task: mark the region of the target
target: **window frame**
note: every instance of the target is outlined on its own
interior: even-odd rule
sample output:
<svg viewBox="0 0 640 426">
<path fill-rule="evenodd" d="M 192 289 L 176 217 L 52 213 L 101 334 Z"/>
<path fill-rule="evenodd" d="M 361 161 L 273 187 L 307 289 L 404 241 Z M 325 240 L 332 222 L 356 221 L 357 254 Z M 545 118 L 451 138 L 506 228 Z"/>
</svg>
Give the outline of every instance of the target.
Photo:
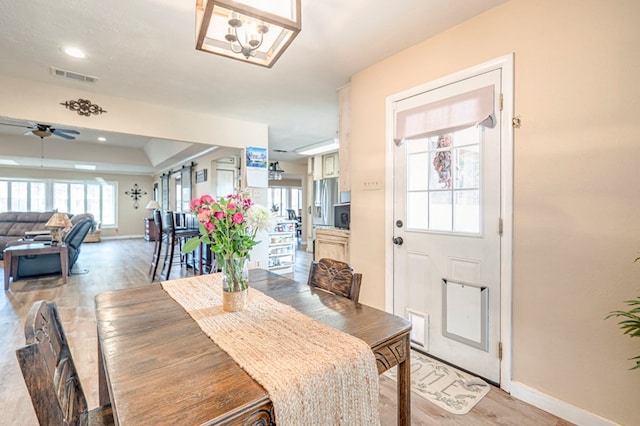
<svg viewBox="0 0 640 426">
<path fill-rule="evenodd" d="M 35 212 L 52 211 L 57 204 L 58 210 L 75 214 L 89 212 L 93 214 L 96 221 L 100 221 L 103 227 L 118 227 L 118 213 L 118 181 L 107 181 L 60 179 L 50 179 L 10 178 L 0 177 L 0 212 L 19 211 Z M 26 210 L 21 207 L 14 208 L 15 203 L 20 201 L 12 196 L 12 188 L 14 183 L 26 183 L 27 187 L 26 193 L 23 197 L 26 201 Z M 41 204 L 33 210 L 32 186 L 44 184 L 44 194 L 45 198 L 44 209 L 40 208 Z M 99 212 L 89 210 L 88 187 L 96 185 L 100 188 L 99 197 Z M 71 208 L 72 201 L 80 201 L 72 196 L 71 187 L 82 185 L 82 211 L 78 212 Z M 66 186 L 66 206 L 59 205 L 54 196 L 54 190 L 55 186 Z M 105 186 L 110 187 L 113 200 L 109 205 L 105 205 L 105 197 L 107 193 L 103 190 Z M 107 220 L 112 214 L 113 220 Z M 105 210 L 110 208 L 111 214 Z"/>
</svg>

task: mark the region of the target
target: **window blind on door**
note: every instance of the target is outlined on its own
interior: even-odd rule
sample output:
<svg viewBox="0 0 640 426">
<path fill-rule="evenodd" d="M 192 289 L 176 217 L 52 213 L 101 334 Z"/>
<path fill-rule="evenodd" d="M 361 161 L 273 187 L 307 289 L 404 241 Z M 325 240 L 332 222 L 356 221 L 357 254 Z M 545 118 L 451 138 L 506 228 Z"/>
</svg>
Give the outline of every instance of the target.
<svg viewBox="0 0 640 426">
<path fill-rule="evenodd" d="M 427 104 L 408 109 L 397 113 L 394 141 L 399 144 L 402 140 L 417 139 L 457 131 L 475 125 L 481 125 L 492 128 L 495 124 L 494 111 L 494 84 L 485 87 Z"/>
</svg>

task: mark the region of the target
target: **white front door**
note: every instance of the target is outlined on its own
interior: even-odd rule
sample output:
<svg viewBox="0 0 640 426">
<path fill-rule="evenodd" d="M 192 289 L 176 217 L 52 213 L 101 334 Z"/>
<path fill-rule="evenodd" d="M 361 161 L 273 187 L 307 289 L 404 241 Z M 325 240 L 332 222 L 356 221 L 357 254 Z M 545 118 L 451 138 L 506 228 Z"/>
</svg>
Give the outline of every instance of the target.
<svg viewBox="0 0 640 426">
<path fill-rule="evenodd" d="M 501 70 L 497 69 L 398 101 L 395 105 L 395 113 L 433 103 L 489 86 L 494 86 L 494 117 L 497 122 L 493 127 L 473 126 L 454 131 L 447 131 L 424 138 L 404 141 L 394 148 L 394 262 L 393 305 L 395 314 L 408 318 L 413 322 L 412 344 L 432 355 L 495 382 L 500 383 L 500 361 L 499 357 L 500 325 L 501 163 L 501 115 L 499 104 L 501 89 Z"/>
</svg>

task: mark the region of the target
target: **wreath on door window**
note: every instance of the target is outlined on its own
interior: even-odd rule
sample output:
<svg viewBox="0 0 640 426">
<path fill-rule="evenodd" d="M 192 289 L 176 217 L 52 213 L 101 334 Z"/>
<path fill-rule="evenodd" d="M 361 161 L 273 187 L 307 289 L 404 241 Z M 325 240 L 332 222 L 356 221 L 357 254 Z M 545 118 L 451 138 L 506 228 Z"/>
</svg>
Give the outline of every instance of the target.
<svg viewBox="0 0 640 426">
<path fill-rule="evenodd" d="M 433 160 L 434 169 L 438 175 L 439 181 L 442 185 L 442 189 L 452 189 L 451 154 L 450 149 L 445 151 L 437 151 Z M 451 147 L 451 134 L 446 134 L 438 137 L 437 146 L 438 149 L 447 148 Z"/>
</svg>

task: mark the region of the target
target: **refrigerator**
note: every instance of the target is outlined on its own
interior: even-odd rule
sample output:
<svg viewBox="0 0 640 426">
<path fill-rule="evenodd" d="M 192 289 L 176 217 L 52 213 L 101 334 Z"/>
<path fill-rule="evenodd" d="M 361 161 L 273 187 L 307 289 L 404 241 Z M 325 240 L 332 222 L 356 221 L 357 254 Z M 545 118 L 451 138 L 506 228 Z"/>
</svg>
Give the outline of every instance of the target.
<svg viewBox="0 0 640 426">
<path fill-rule="evenodd" d="M 313 222 L 314 228 L 318 226 L 334 226 L 334 210 L 333 206 L 338 203 L 338 198 L 339 194 L 338 189 L 338 178 L 329 178 L 314 181 L 313 208 Z"/>
</svg>

